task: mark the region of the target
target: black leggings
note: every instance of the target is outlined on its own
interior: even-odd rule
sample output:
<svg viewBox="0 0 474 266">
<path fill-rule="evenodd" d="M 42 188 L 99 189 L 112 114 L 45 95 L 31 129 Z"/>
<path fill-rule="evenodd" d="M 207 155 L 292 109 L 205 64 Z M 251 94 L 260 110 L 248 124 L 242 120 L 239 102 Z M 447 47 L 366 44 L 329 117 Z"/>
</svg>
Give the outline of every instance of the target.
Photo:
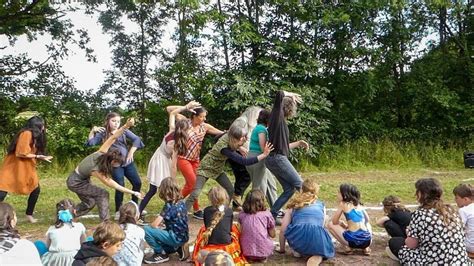
<svg viewBox="0 0 474 266">
<path fill-rule="evenodd" d="M 141 216 L 142 211 L 144 210 L 151 199 L 156 193 L 157 191 L 157 187 L 154 185 L 150 184 L 149 186 L 149 190 L 148 191 L 141 202 L 139 206 L 139 211 Z"/>
<path fill-rule="evenodd" d="M 28 202 L 26 211 L 26 215 L 33 215 L 34 209 L 36 204 L 39 197 L 40 191 L 40 187 L 38 184 L 38 187 L 33 190 L 30 194 L 28 198 Z M 3 202 L 8 193 L 9 192 L 4 191 L 0 191 L 0 202 Z"/>
<path fill-rule="evenodd" d="M 245 192 L 245 191 L 249 186 L 251 183 L 251 179 L 249 174 L 245 167 L 245 166 L 239 164 L 231 160 L 228 160 L 232 170 L 235 177 L 234 190 L 234 194 L 238 196 L 243 196 Z"/>
<path fill-rule="evenodd" d="M 406 236 L 406 227 L 404 228 L 392 220 L 389 220 L 384 223 L 384 227 L 388 234 L 392 237 L 401 237 L 405 238 Z"/>
</svg>

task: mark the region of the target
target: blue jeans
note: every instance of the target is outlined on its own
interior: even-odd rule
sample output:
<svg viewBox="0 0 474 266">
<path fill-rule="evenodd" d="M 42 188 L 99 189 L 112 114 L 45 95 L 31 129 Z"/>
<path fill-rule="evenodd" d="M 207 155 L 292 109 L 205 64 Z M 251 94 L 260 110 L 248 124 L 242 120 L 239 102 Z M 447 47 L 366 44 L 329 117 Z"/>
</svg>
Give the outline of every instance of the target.
<svg viewBox="0 0 474 266">
<path fill-rule="evenodd" d="M 115 182 L 122 186 L 125 186 L 125 182 L 124 177 L 128 179 L 132 185 L 132 191 L 140 191 L 142 183 L 139 175 L 136 169 L 134 161 L 126 166 L 116 167 L 113 170 L 112 177 Z M 123 201 L 123 192 L 116 190 L 115 193 L 115 205 L 116 211 L 118 211 Z M 138 199 L 136 196 L 132 196 L 132 200 L 138 204 Z"/>
<path fill-rule="evenodd" d="M 293 195 L 296 190 L 300 190 L 303 182 L 300 176 L 296 170 L 290 162 L 286 156 L 278 154 L 268 156 L 265 160 L 265 165 L 277 179 L 281 185 L 283 189 L 283 193 L 279 196 L 271 208 L 271 212 L 274 217 L 276 217 L 278 212 L 288 201 Z"/>
<path fill-rule="evenodd" d="M 154 228 L 148 225 L 144 226 L 145 236 L 145 240 L 154 251 L 157 254 L 162 254 L 164 250 L 165 254 L 170 254 L 176 252 L 177 249 L 185 243 L 177 241 L 176 237 L 173 231 L 169 231 L 162 229 L 158 228 Z"/>
</svg>

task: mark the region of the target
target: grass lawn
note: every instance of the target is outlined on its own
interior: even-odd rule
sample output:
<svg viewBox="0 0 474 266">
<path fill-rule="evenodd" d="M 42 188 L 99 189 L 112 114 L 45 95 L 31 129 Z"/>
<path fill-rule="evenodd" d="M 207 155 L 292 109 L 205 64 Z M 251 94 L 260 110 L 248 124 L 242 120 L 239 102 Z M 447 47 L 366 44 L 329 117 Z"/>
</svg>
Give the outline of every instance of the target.
<svg viewBox="0 0 474 266">
<path fill-rule="evenodd" d="M 454 203 L 452 189 L 458 184 L 464 181 L 474 183 L 474 171 L 466 169 L 445 170 L 417 169 L 394 169 L 392 170 L 368 170 L 352 172 L 301 172 L 303 178 L 314 178 L 321 186 L 320 199 L 326 202 L 326 206 L 330 208 L 336 206 L 336 194 L 340 183 L 347 182 L 355 184 L 360 189 L 363 203 L 368 206 L 378 206 L 385 196 L 391 194 L 400 196 L 405 204 L 416 204 L 414 193 L 414 182 L 421 177 L 436 177 L 442 182 L 445 193 L 445 201 Z M 30 224 L 25 221 L 25 213 L 27 196 L 9 194 L 6 201 L 13 205 L 18 215 L 19 221 L 18 227 L 22 235 L 29 236 L 42 237 L 47 230 L 48 226 L 54 222 L 55 216 L 55 204 L 60 200 L 66 198 L 72 198 L 76 203 L 80 202 L 76 194 L 69 191 L 66 186 L 67 173 L 60 174 L 56 173 L 40 172 L 41 194 L 34 215 L 40 221 L 36 224 Z M 157 213 L 161 210 L 162 203 L 156 195 L 150 202 L 147 209 L 150 214 Z M 200 197 L 201 206 L 205 207 L 207 203 L 206 192 L 211 187 L 217 185 L 213 180 L 209 180 Z M 99 219 L 80 219 L 88 227 L 97 226 Z M 109 189 L 110 197 L 111 215 L 114 214 L 113 190 Z M 146 192 L 148 184 L 144 177 L 142 192 Z M 125 202 L 130 199 L 130 195 L 125 194 Z M 183 177 L 179 177 L 180 182 L 184 183 Z M 97 214 L 97 208 L 90 213 Z M 105 187 L 101 183 L 99 186 Z"/>
</svg>

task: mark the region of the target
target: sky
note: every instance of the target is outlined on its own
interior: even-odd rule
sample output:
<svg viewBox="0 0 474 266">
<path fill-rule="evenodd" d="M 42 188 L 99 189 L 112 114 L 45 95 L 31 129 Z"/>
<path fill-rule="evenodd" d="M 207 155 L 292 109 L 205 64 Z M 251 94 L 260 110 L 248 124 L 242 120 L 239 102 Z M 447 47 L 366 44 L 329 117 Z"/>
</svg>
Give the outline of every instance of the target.
<svg viewBox="0 0 474 266">
<path fill-rule="evenodd" d="M 112 63 L 111 55 L 111 47 L 109 46 L 110 36 L 102 32 L 102 28 L 97 20 L 98 16 L 97 12 L 92 15 L 86 15 L 83 10 L 79 10 L 72 12 L 67 12 L 67 16 L 75 26 L 75 30 L 81 28 L 87 29 L 90 39 L 88 46 L 94 48 L 94 54 L 98 62 L 88 62 L 85 56 L 85 52 L 77 47 L 72 49 L 73 53 L 61 62 L 64 72 L 69 76 L 75 79 L 77 88 L 81 90 L 96 90 L 103 82 L 105 78 L 104 70 L 109 69 Z M 25 36 L 20 36 L 13 46 L 9 46 L 7 37 L 0 36 L 0 47 L 7 46 L 1 53 L 16 55 L 22 53 L 26 53 L 33 59 L 40 62 L 44 61 L 48 56 L 45 46 L 52 40 L 49 36 L 38 36 L 37 40 L 29 42 Z M 162 39 L 162 46 L 170 49 L 174 46 L 170 36 L 174 25 L 168 25 L 165 33 Z M 125 21 L 124 26 L 129 30 L 134 30 L 132 24 Z"/>
</svg>

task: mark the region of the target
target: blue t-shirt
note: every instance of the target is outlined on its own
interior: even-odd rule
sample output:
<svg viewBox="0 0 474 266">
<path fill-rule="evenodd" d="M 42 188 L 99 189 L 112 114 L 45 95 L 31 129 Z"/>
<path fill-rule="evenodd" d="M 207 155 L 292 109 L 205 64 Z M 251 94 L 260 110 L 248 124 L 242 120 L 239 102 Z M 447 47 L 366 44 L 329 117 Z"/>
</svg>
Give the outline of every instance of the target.
<svg viewBox="0 0 474 266">
<path fill-rule="evenodd" d="M 160 214 L 163 218 L 167 231 L 174 231 L 177 240 L 183 243 L 187 242 L 189 240 L 188 219 L 187 210 L 184 202 L 185 201 L 181 200 L 174 204 L 171 202 L 166 202 Z"/>
<path fill-rule="evenodd" d="M 259 135 L 260 133 L 264 133 L 267 140 L 268 140 L 268 132 L 265 126 L 261 124 L 258 124 L 253 130 L 251 136 L 249 147 L 249 150 L 255 152 L 261 153 L 263 152 L 261 149 L 259 141 Z"/>
</svg>

